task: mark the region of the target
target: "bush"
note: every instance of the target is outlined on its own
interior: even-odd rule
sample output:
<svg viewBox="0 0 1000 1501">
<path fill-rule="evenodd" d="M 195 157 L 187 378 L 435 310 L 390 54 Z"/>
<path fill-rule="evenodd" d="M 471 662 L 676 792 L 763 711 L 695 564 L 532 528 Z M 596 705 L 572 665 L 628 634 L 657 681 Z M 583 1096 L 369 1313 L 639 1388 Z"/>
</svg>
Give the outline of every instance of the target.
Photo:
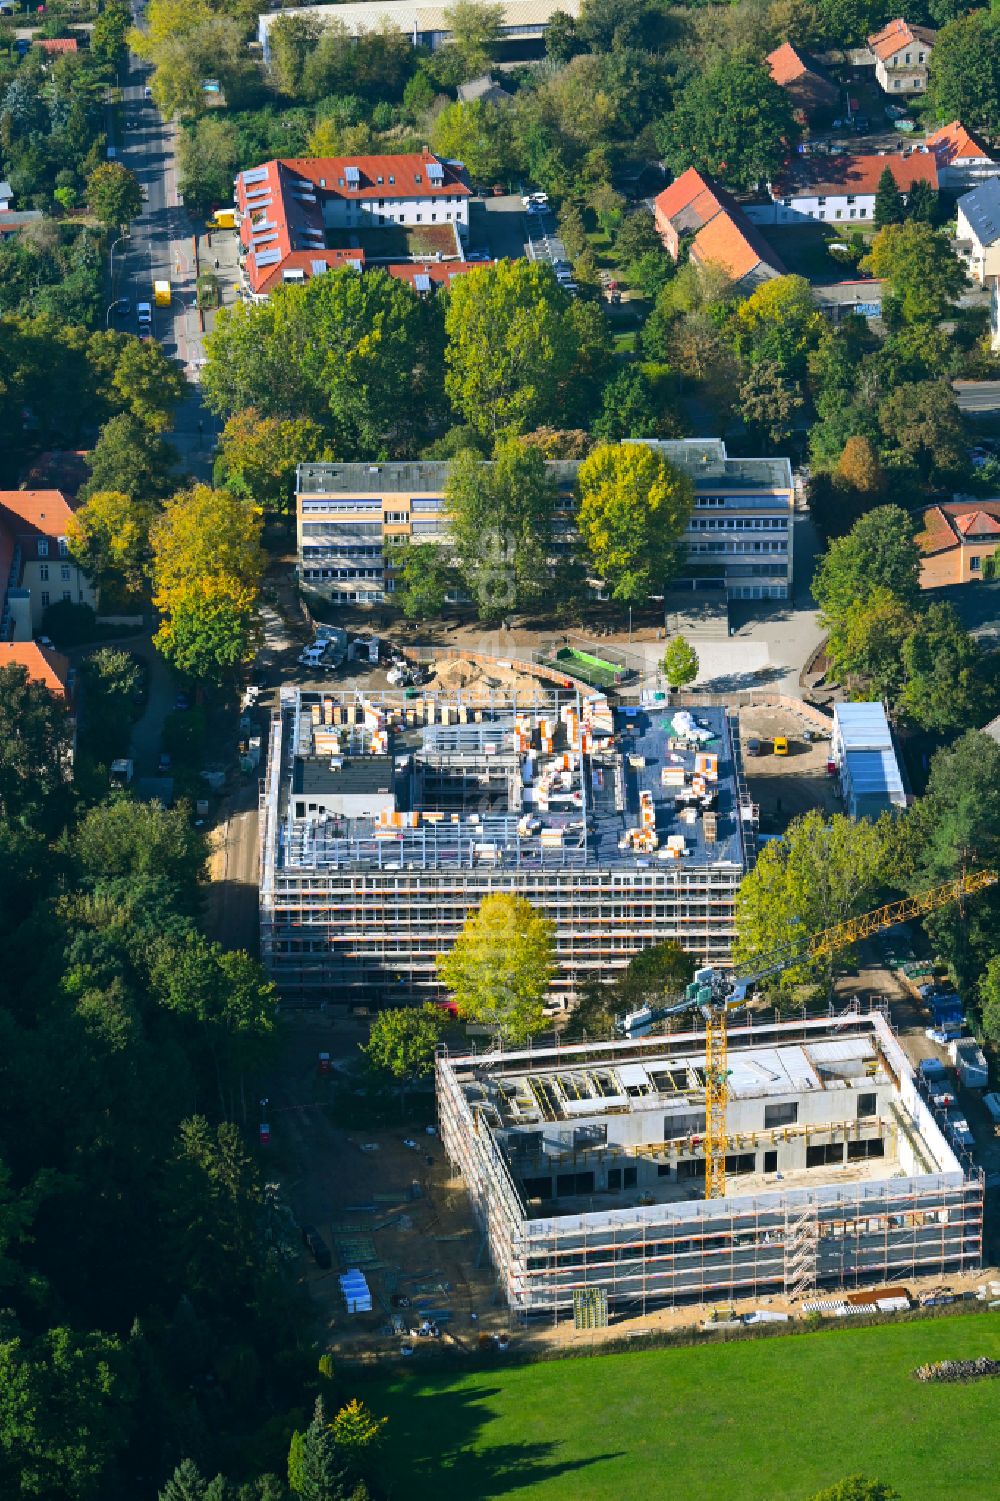
<svg viewBox="0 0 1000 1501">
<path fill-rule="evenodd" d="M 93 639 L 96 633 L 96 614 L 91 606 L 67 601 L 60 601 L 46 608 L 42 622 L 42 631 L 51 638 L 58 649 L 69 648 Z"/>
</svg>

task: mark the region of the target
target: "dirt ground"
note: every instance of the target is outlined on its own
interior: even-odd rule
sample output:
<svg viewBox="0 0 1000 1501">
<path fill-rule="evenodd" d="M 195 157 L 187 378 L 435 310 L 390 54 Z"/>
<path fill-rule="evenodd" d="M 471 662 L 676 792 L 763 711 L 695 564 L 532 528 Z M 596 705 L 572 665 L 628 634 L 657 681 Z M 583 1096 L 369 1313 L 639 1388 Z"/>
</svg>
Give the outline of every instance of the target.
<svg viewBox="0 0 1000 1501">
<path fill-rule="evenodd" d="M 394 1316 L 405 1330 L 433 1318 L 446 1342 L 471 1350 L 482 1333 L 507 1329 L 507 1310 L 498 1297 L 482 1238 L 474 1224 L 462 1183 L 453 1177 L 437 1134 L 425 1129 L 434 1119 L 433 1099 L 428 1090 L 414 1096 L 404 1124 L 387 1128 L 342 1125 L 356 1099 L 359 1119 L 366 1108 L 363 1096 L 353 1093 L 365 1083 L 358 1069 L 358 1045 L 367 1038 L 368 1022 L 326 1012 L 296 1015 L 289 1020 L 287 1045 L 279 1067 L 266 1083 L 271 1167 L 297 1225 L 315 1225 L 333 1253 L 333 1269 L 324 1272 L 302 1251 L 299 1272 L 316 1304 L 320 1337 L 327 1348 L 356 1356 L 395 1353 L 402 1340 L 390 1327 Z M 371 1315 L 347 1315 L 339 1290 L 338 1273 L 356 1266 L 366 1273 L 375 1307 Z M 318 1072 L 318 1052 L 330 1051 L 335 1069 L 329 1076 Z M 393 1298 L 409 1298 L 409 1308 L 393 1306 Z"/>
<path fill-rule="evenodd" d="M 760 809 L 760 833 L 781 834 L 791 819 L 816 807 L 829 813 L 843 810 L 837 780 L 827 774 L 829 739 L 809 742 L 805 737 L 806 723 L 791 712 L 777 708 L 746 707 L 740 710 L 739 717 L 745 776 L 748 790 Z M 771 751 L 775 735 L 787 736 L 788 756 L 775 756 Z M 750 737 L 761 739 L 766 754 L 753 758 L 746 750 Z"/>
</svg>

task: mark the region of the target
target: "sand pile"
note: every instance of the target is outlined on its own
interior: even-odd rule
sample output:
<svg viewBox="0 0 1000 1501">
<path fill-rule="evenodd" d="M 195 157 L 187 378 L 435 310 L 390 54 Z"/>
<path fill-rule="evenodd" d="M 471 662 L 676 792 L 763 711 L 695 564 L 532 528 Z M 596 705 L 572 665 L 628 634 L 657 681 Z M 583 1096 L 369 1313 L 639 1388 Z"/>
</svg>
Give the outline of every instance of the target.
<svg viewBox="0 0 1000 1501">
<path fill-rule="evenodd" d="M 429 686 L 444 692 L 455 692 L 461 690 L 466 699 L 488 698 L 491 688 L 515 693 L 527 702 L 534 696 L 544 697 L 549 684 L 512 667 L 505 667 L 494 661 L 484 665 L 466 658 L 445 660 L 437 664 Z"/>
</svg>

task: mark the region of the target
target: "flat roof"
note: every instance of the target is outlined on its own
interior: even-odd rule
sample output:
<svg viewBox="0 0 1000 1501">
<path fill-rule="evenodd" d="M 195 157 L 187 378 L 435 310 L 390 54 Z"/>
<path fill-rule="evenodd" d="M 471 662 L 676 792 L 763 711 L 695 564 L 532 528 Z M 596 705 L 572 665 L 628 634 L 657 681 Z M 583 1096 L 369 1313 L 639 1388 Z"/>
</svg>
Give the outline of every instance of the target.
<svg viewBox="0 0 1000 1501">
<path fill-rule="evenodd" d="M 489 709 L 460 695 L 424 694 L 419 698 L 295 691 L 283 703 L 284 734 L 293 754 L 282 770 L 285 829 L 279 858 L 285 868 L 356 865 L 474 868 L 646 867 L 745 866 L 738 765 L 725 709 L 713 706 L 691 711 L 699 738 L 682 739 L 669 709 L 611 708 L 600 693 L 582 697 L 567 689 L 548 693 L 540 680 L 538 699 L 524 706 Z M 373 815 L 299 818 L 289 793 L 373 792 L 389 787 L 396 811 L 409 816 L 387 830 Z M 373 729 L 385 738 L 370 755 Z"/>
<path fill-rule="evenodd" d="M 791 462 L 785 457 L 755 458 L 730 457 L 722 440 L 698 438 L 677 440 L 629 439 L 623 441 L 649 447 L 690 477 L 698 489 L 758 489 L 792 491 Z M 414 491 L 444 494 L 448 481 L 451 464 L 439 461 L 372 463 L 302 463 L 298 469 L 297 488 L 300 495 L 315 495 L 348 493 L 371 494 Z M 565 488 L 574 485 L 580 464 L 575 460 L 547 460 L 547 473 Z"/>
<path fill-rule="evenodd" d="M 365 756 L 344 758 L 339 765 L 334 765 L 331 756 L 295 756 L 292 777 L 292 793 L 305 795 L 356 794 L 392 791 L 394 779 L 393 761 L 389 756 Z"/>
<path fill-rule="evenodd" d="M 840 737 L 846 750 L 892 749 L 891 734 L 883 705 L 877 702 L 857 702 L 853 703 L 836 703 L 833 710 L 835 724 L 839 730 Z"/>
</svg>

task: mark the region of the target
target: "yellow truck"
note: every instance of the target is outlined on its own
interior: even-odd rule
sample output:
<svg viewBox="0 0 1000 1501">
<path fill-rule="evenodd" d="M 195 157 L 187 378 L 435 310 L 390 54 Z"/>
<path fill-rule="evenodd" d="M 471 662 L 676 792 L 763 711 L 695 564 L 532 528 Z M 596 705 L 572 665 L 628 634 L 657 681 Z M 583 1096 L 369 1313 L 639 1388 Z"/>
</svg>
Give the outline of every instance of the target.
<svg viewBox="0 0 1000 1501">
<path fill-rule="evenodd" d="M 218 209 L 214 213 L 210 222 L 210 227 L 216 229 L 235 229 L 235 209 Z"/>
<path fill-rule="evenodd" d="M 156 280 L 153 287 L 154 293 L 154 301 L 157 306 L 169 307 L 171 303 L 171 289 L 169 280 Z"/>
</svg>

